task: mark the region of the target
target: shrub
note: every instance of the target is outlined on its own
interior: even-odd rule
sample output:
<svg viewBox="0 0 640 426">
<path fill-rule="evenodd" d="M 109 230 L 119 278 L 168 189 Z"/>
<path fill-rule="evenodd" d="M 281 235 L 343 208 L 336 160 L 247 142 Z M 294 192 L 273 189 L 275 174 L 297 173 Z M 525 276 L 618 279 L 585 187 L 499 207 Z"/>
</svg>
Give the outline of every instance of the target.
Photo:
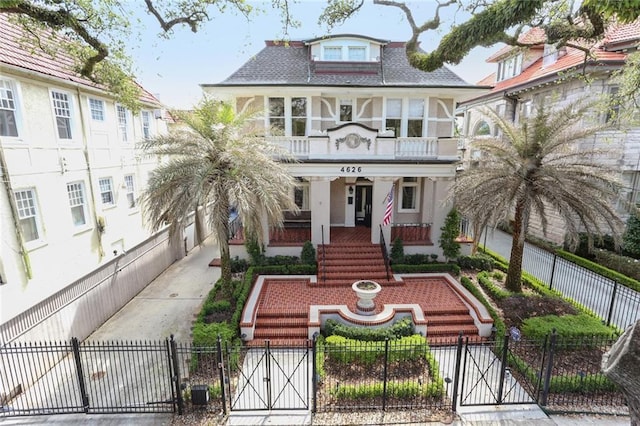
<svg viewBox="0 0 640 426">
<path fill-rule="evenodd" d="M 431 255 L 423 254 L 413 254 L 409 255 L 404 255 L 403 258 L 403 262 L 397 262 L 402 264 L 411 265 L 418 265 L 431 263 L 430 256 Z"/>
<path fill-rule="evenodd" d="M 627 258 L 628 262 L 621 259 L 626 259 L 614 253 L 599 250 L 595 252 L 598 261 L 604 265 L 602 265 L 588 260 L 565 251 L 558 251 L 557 254 L 563 258 L 613 280 L 628 287 L 640 292 L 640 282 L 633 278 L 634 274 L 640 276 L 640 264 Z M 605 266 L 610 266 L 624 269 L 623 265 L 628 265 L 628 270 L 626 275 L 611 269 Z"/>
<path fill-rule="evenodd" d="M 290 265 L 299 264 L 299 258 L 295 256 L 275 255 L 277 256 L 268 257 L 264 258 L 263 263 L 270 266 L 283 265 Z"/>
<path fill-rule="evenodd" d="M 351 339 L 336 335 L 325 337 L 325 352 L 329 358 L 341 363 L 346 364 L 357 362 L 366 365 L 371 365 L 379 359 L 384 356 L 386 341 L 362 341 Z M 409 360 L 414 360 L 424 356 L 428 350 L 425 338 L 419 335 L 413 335 L 397 339 L 389 340 L 389 362 Z"/>
<path fill-rule="evenodd" d="M 499 315 L 493 306 L 489 304 L 481 291 L 474 284 L 469 278 L 462 276 L 459 282 L 480 301 L 486 308 L 494 323 L 496 330 L 496 336 L 504 336 L 506 331 L 506 327 L 504 323 Z"/>
<path fill-rule="evenodd" d="M 614 332 L 612 329 L 602 324 L 600 320 L 589 315 L 583 313 L 576 315 L 564 315 L 562 316 L 550 315 L 539 317 L 532 317 L 524 320 L 522 324 L 522 332 L 527 338 L 538 339 L 542 339 L 546 336 L 552 334 L 554 328 L 559 336 L 558 341 L 558 346 L 567 345 L 571 339 L 573 346 L 576 338 L 580 338 L 580 345 L 588 345 L 593 347 L 594 337 L 603 338 L 609 338 Z"/>
<path fill-rule="evenodd" d="M 448 272 L 457 277 L 460 273 L 460 267 L 456 264 L 452 263 L 450 264 L 421 264 L 411 265 L 413 264 L 394 265 L 393 269 L 394 273 L 417 273 L 440 272 Z"/>
<path fill-rule="evenodd" d="M 262 265 L 265 263 L 264 248 L 258 242 L 256 238 L 247 238 L 245 242 L 245 247 L 247 252 L 250 257 L 250 265 Z"/>
<path fill-rule="evenodd" d="M 391 249 L 390 258 L 392 264 L 399 264 L 404 263 L 404 256 L 405 258 L 404 251 L 403 243 L 402 238 L 396 237 L 393 242 Z"/>
<path fill-rule="evenodd" d="M 241 259 L 237 256 L 231 260 L 231 269 L 232 273 L 235 273 L 244 272 L 248 269 L 249 265 L 248 261 L 245 259 Z"/>
<path fill-rule="evenodd" d="M 460 234 L 460 226 L 461 218 L 454 206 L 446 216 L 444 225 L 440 228 L 442 232 L 439 241 L 439 245 L 446 259 L 456 259 L 460 253 L 460 245 L 456 240 Z"/>
<path fill-rule="evenodd" d="M 511 292 L 495 285 L 490 276 L 486 271 L 478 273 L 477 278 L 478 282 L 490 295 L 494 300 L 500 300 L 505 298 L 511 295 Z"/>
<path fill-rule="evenodd" d="M 301 252 L 300 259 L 302 264 L 311 265 L 316 265 L 316 251 L 311 241 L 306 240 L 304 243 Z"/>
<path fill-rule="evenodd" d="M 411 318 L 407 317 L 397 321 L 392 325 L 388 327 L 376 328 L 351 326 L 342 324 L 335 320 L 326 320 L 323 331 L 325 336 L 336 335 L 351 339 L 363 341 L 383 341 L 386 339 L 396 339 L 413 335 L 415 330 L 414 325 Z"/>
<path fill-rule="evenodd" d="M 627 222 L 627 226 L 623 238 L 623 248 L 626 254 L 636 259 L 640 259 L 640 217 L 636 214 L 631 214 Z"/>
<path fill-rule="evenodd" d="M 467 256 L 463 256 L 459 257 L 457 261 L 459 266 L 463 269 L 468 269 L 482 271 L 492 271 L 494 268 L 494 261 L 489 257 L 485 255 L 479 254 L 481 255 Z"/>
<path fill-rule="evenodd" d="M 217 344 L 218 335 L 220 335 L 223 341 L 230 341 L 235 337 L 236 332 L 231 325 L 226 322 L 220 323 L 213 323 L 207 324 L 200 322 L 196 322 L 192 330 L 193 338 L 193 346 L 200 346 L 211 347 Z"/>
</svg>

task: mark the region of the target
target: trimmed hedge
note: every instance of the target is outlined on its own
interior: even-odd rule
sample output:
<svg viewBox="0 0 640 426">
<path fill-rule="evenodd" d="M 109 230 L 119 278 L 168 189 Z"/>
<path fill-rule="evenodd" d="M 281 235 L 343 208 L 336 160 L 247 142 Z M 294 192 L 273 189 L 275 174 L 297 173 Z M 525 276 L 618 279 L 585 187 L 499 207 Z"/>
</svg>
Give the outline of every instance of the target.
<svg viewBox="0 0 640 426">
<path fill-rule="evenodd" d="M 357 362 L 368 366 L 376 362 L 379 358 L 384 356 L 386 342 L 382 341 L 363 341 L 351 339 L 336 335 L 332 335 L 325 338 L 325 352 L 330 359 L 346 364 Z M 425 355 L 428 351 L 428 346 L 425 338 L 419 335 L 414 335 L 398 339 L 389 340 L 389 362 L 397 361 L 414 360 Z"/>
<path fill-rule="evenodd" d="M 501 300 L 512 295 L 513 293 L 500 287 L 496 286 L 487 272 L 483 270 L 483 272 L 478 273 L 477 278 L 479 283 L 490 295 L 493 299 L 497 300 Z"/>
<path fill-rule="evenodd" d="M 556 253 L 561 257 L 578 265 L 588 269 L 628 287 L 636 291 L 640 291 L 640 282 L 634 279 L 596 263 L 573 254 L 559 249 Z"/>
<path fill-rule="evenodd" d="M 393 265 L 393 273 L 418 273 L 441 272 L 448 272 L 457 277 L 460 273 L 460 268 L 457 264 L 451 263 L 432 263 L 428 264 L 407 264 Z"/>
<path fill-rule="evenodd" d="M 392 326 L 378 328 L 350 326 L 340 323 L 335 320 L 326 320 L 323 332 L 325 336 L 338 335 L 350 339 L 364 341 L 383 341 L 387 339 L 396 339 L 411 336 L 415 333 L 414 325 L 411 319 L 407 317 L 397 321 Z"/>
<path fill-rule="evenodd" d="M 397 382 L 391 381 L 387 383 L 386 392 L 387 397 L 398 398 L 403 398 L 403 399 L 415 397 L 434 398 L 442 397 L 443 393 L 443 387 L 437 382 L 433 382 L 426 384 L 420 384 L 416 382 Z M 377 383 L 350 385 L 341 384 L 335 388 L 331 389 L 330 394 L 338 398 L 349 399 L 379 398 L 383 396 L 384 390 L 384 384 L 377 381 Z"/>
<path fill-rule="evenodd" d="M 501 318 L 495 309 L 489 304 L 484 295 L 474 284 L 468 277 L 463 276 L 460 280 L 461 284 L 479 300 L 486 308 L 493 321 L 496 328 L 495 336 L 504 336 L 506 332 L 506 326 Z"/>
<path fill-rule="evenodd" d="M 494 262 L 492 258 L 488 256 L 484 255 L 477 255 L 473 256 L 462 256 L 458 257 L 457 262 L 461 269 L 468 269 L 482 271 L 492 271 L 494 268 Z"/>
<path fill-rule="evenodd" d="M 532 317 L 523 321 L 522 328 L 522 333 L 528 338 L 541 339 L 550 334 L 555 330 L 559 337 L 557 341 L 558 347 L 565 347 L 570 344 L 574 345 L 578 339 L 577 345 L 584 347 L 593 347 L 596 340 L 601 341 L 605 338 L 609 338 L 613 334 L 611 328 L 606 326 L 598 319 L 584 313 L 576 315 L 550 315 L 539 317 Z"/>
</svg>

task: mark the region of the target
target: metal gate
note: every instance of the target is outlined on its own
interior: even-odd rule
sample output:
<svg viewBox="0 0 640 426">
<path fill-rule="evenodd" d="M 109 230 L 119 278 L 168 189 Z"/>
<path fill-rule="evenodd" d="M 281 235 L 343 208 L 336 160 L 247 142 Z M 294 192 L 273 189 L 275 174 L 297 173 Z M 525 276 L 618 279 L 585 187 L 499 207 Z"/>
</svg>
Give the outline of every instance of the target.
<svg viewBox="0 0 640 426">
<path fill-rule="evenodd" d="M 519 362 L 519 355 L 525 350 L 531 350 L 531 353 L 537 354 L 540 346 L 536 343 L 512 341 L 507 334 L 503 340 L 499 339 L 493 342 L 475 343 L 466 340 L 461 360 L 462 366 L 460 381 L 459 402 L 460 406 L 503 405 L 514 404 L 537 404 L 538 391 L 540 387 L 540 372 L 529 370 L 525 363 Z M 538 365 L 543 365 L 543 358 Z"/>
<path fill-rule="evenodd" d="M 229 403 L 232 411 L 258 410 L 308 410 L 310 405 L 310 371 L 312 367 L 309 345 L 294 347 L 272 348 L 267 340 L 264 347 L 258 348 L 239 347 L 235 348 L 227 348 L 227 372 L 229 391 Z"/>
<path fill-rule="evenodd" d="M 79 413 L 151 413 L 175 411 L 176 397 L 169 341 L 149 342 L 80 342 L 74 337 L 70 342 L 58 342 L 19 344 L 8 344 L 0 349 L 0 417 Z"/>
</svg>

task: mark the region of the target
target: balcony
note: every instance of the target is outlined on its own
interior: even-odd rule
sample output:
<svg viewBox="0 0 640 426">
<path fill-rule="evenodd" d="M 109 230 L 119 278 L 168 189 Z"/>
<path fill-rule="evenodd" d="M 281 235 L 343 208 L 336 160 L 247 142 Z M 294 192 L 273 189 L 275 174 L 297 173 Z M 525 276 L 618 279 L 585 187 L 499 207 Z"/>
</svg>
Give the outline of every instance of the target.
<svg viewBox="0 0 640 426">
<path fill-rule="evenodd" d="M 440 138 L 432 137 L 410 138 L 399 138 L 379 137 L 370 139 L 362 138 L 353 143 L 341 143 L 341 140 L 333 140 L 328 136 L 294 137 L 275 136 L 268 139 L 298 159 L 334 159 L 339 158 L 365 160 L 369 159 L 404 160 L 408 159 L 417 160 L 433 159 L 454 161 L 458 159 L 458 151 L 459 142 L 458 138 Z"/>
</svg>

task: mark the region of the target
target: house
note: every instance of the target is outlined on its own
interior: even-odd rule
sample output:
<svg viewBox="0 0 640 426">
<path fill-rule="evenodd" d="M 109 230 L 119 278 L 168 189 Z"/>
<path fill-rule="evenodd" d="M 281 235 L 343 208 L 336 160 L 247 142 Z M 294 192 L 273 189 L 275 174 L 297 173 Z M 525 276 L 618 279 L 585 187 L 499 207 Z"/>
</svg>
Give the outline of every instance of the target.
<svg viewBox="0 0 640 426">
<path fill-rule="evenodd" d="M 53 58 L 39 49 L 31 49 L 20 41 L 23 35 L 18 27 L 10 23 L 5 14 L 0 14 L 0 162 L 2 177 L 0 196 L 0 324 L 14 317 L 148 238 L 151 234 L 145 226 L 138 201 L 138 195 L 145 185 L 148 173 L 157 165 L 157 159 L 145 157 L 134 147 L 137 141 L 166 131 L 166 123 L 162 116 L 162 106 L 154 96 L 142 89 L 140 100 L 143 108 L 135 113 L 116 102 L 106 89 L 73 72 L 71 58 L 60 52 Z"/>
<path fill-rule="evenodd" d="M 258 120 L 268 139 L 287 149 L 299 161 L 287 164 L 290 173 L 298 179 L 299 185 L 291 195 L 302 212 L 298 216 L 286 215 L 285 232 L 271 231 L 265 237 L 267 254 L 299 255 L 302 242 L 310 239 L 315 246 L 329 244 L 335 240 L 338 229 L 360 229 L 371 243 L 379 243 L 382 235 L 388 247 L 395 238 L 402 238 L 406 253 L 442 253 L 437 243 L 449 206 L 443 205 L 456 174 L 459 140 L 455 132 L 455 109 L 459 100 L 480 93 L 482 89 L 469 84 L 445 67 L 432 72 L 424 72 L 411 67 L 407 61 L 404 43 L 351 34 L 341 34 L 324 37 L 286 42 L 268 41 L 263 49 L 221 83 L 201 85 L 207 95 L 232 102 L 239 112 L 254 110 L 262 111 Z M 386 209 L 391 203 L 390 224 L 382 226 Z"/>
<path fill-rule="evenodd" d="M 636 50 L 640 41 L 640 19 L 630 24 L 611 26 L 602 41 L 592 46 L 584 45 L 590 55 L 585 56 L 585 51 L 577 48 L 575 43 L 557 49 L 545 43 L 546 39 L 543 29 L 534 28 L 523 34 L 519 41 L 533 45 L 527 48 L 504 47 L 488 58 L 487 62 L 497 63 L 497 71 L 482 80 L 477 84 L 493 86 L 490 91 L 460 103 L 460 110 L 463 117 L 462 129 L 465 142 L 461 153 L 464 167 L 482 166 L 482 152 L 474 148 L 473 141 L 483 138 L 499 136 L 499 130 L 482 110 L 486 108 L 493 109 L 497 114 L 515 123 L 525 119 L 535 113 L 535 108 L 542 103 L 551 108 L 567 105 L 588 98 L 592 100 L 617 93 L 618 87 L 613 76 L 624 64 L 628 54 Z M 626 193 L 626 200 L 636 204 L 640 202 L 640 128 L 637 122 L 627 123 L 619 122 L 615 112 L 622 106 L 616 104 L 610 112 L 595 111 L 583 120 L 589 125 L 609 123 L 608 128 L 581 142 L 584 146 L 608 149 L 611 154 L 604 160 L 619 168 Z M 546 236 L 542 231 L 539 220 L 533 215 L 529 228 L 529 234 L 560 244 L 564 241 L 564 226 L 559 217 L 551 215 Z M 629 213 L 621 206 L 617 206 L 623 219 Z"/>
</svg>

